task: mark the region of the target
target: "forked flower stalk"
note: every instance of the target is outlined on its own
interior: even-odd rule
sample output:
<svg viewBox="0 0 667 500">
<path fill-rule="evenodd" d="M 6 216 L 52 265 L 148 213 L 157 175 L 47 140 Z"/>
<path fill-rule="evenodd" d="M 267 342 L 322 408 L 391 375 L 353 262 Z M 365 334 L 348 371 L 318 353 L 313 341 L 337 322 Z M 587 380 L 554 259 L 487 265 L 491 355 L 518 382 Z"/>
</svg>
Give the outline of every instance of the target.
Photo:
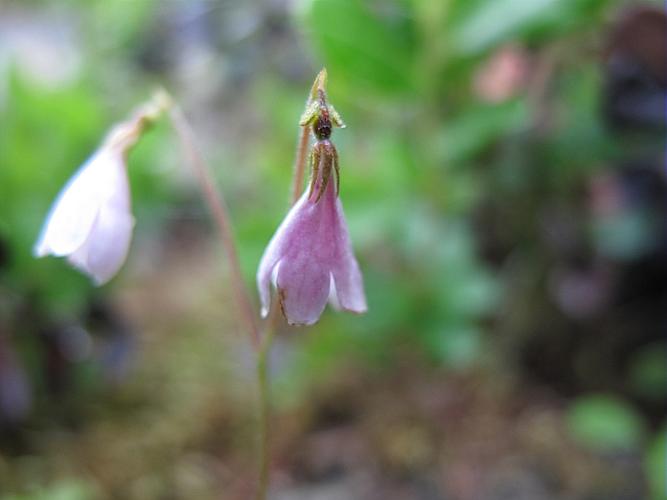
<svg viewBox="0 0 667 500">
<path fill-rule="evenodd" d="M 221 243 L 229 260 L 229 265 L 232 277 L 233 289 L 238 306 L 246 322 L 253 348 L 257 354 L 261 352 L 261 335 L 251 299 L 243 278 L 228 210 L 222 194 L 216 187 L 213 174 L 200 153 L 195 141 L 191 126 L 178 106 L 173 105 L 169 115 L 173 126 L 185 151 L 187 159 L 197 178 L 205 200 L 209 207 L 219 232 Z"/>
</svg>

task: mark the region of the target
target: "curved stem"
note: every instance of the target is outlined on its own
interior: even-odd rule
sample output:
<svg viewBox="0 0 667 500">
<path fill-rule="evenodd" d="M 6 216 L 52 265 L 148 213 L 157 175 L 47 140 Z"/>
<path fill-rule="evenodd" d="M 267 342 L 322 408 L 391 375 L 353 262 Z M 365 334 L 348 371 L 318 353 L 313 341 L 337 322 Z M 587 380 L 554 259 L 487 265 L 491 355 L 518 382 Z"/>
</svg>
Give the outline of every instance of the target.
<svg viewBox="0 0 667 500">
<path fill-rule="evenodd" d="M 262 348 L 260 333 L 250 295 L 243 278 L 228 210 L 221 192 L 216 189 L 213 174 L 197 148 L 191 126 L 178 106 L 173 104 L 170 111 L 170 118 L 183 147 L 191 167 L 195 173 L 205 198 L 219 231 L 221 242 L 229 260 L 235 296 L 242 315 L 246 320 L 253 348 L 259 354 Z"/>
<path fill-rule="evenodd" d="M 236 298 L 241 311 L 247 322 L 253 347 L 257 355 L 256 364 L 256 374 L 258 383 L 260 448 L 259 453 L 259 473 L 256 500 L 265 500 L 268 492 L 270 469 L 271 428 L 270 423 L 271 415 L 269 373 L 269 356 L 278 321 L 279 314 L 274 312 L 266 323 L 266 330 L 262 339 L 248 290 L 243 279 L 228 211 L 222 194 L 216 189 L 213 174 L 197 148 L 191 126 L 180 109 L 169 98 L 171 106 L 170 111 L 170 119 L 185 151 L 191 167 L 196 175 L 203 193 L 220 233 L 221 241 L 229 260 Z M 309 127 L 303 127 L 298 145 L 293 178 L 291 206 L 301 197 L 309 144 Z M 315 80 L 309 100 L 314 98 L 317 89 L 326 83 L 326 73 L 324 69 Z"/>
</svg>

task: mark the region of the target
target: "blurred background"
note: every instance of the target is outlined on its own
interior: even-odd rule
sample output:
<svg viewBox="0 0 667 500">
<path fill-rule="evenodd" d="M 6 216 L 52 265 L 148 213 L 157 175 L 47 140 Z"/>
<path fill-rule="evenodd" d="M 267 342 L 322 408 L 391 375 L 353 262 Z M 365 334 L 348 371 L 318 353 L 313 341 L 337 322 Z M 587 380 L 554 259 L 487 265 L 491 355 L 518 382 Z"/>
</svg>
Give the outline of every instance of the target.
<svg viewBox="0 0 667 500">
<path fill-rule="evenodd" d="M 361 317 L 326 311 L 318 325 L 297 330 L 282 326 L 271 359 L 274 432 L 272 499 L 438 500 L 565 499 L 609 500 L 666 499 L 667 186 L 665 176 L 665 109 L 667 86 L 667 23 L 663 4 L 598 0 L 98 0 L 0 0 L 0 498 L 13 500 L 146 499 L 249 499 L 256 472 L 256 412 L 252 354 L 230 292 L 227 265 L 210 217 L 167 122 L 157 125 L 129 155 L 129 169 L 136 226 L 127 265 L 109 285 L 98 289 L 61 259 L 33 259 L 32 248 L 53 198 L 111 127 L 162 84 L 182 103 L 232 211 L 246 279 L 255 299 L 254 276 L 261 253 L 287 209 L 300 112 L 314 77 L 324 65 L 329 71 L 329 96 L 349 127 L 334 134 L 342 165 L 341 195 L 365 281 L 370 311 Z"/>
</svg>

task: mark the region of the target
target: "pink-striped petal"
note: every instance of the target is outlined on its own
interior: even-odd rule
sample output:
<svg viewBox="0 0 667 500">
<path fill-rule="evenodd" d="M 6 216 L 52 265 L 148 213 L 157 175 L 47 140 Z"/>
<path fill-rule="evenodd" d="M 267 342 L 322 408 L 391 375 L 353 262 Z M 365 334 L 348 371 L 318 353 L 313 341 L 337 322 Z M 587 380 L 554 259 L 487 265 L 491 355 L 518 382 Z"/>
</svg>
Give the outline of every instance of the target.
<svg viewBox="0 0 667 500">
<path fill-rule="evenodd" d="M 270 307 L 270 283 L 274 274 L 280 305 L 289 324 L 308 325 L 315 323 L 321 315 L 328 300 L 346 310 L 360 313 L 366 311 L 366 305 L 361 274 L 352 250 L 341 205 L 335 192 L 334 183 L 330 183 L 323 197 L 317 203 L 305 193 L 290 211 L 270 242 L 260 263 L 257 280 L 262 306 L 262 313 L 265 317 Z"/>
<path fill-rule="evenodd" d="M 335 199 L 336 219 L 337 230 L 335 234 L 336 242 L 336 257 L 331 269 L 335 290 L 336 302 L 340 309 L 363 314 L 367 309 L 366 299 L 363 284 L 363 280 L 359 266 L 353 252 L 342 206 L 340 199 Z"/>
</svg>

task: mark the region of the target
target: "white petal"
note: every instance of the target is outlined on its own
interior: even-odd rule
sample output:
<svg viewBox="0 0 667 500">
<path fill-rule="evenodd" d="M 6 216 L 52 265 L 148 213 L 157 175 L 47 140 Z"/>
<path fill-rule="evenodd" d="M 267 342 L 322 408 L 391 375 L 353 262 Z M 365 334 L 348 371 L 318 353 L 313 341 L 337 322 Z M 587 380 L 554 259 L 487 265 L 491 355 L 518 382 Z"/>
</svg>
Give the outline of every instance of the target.
<svg viewBox="0 0 667 500">
<path fill-rule="evenodd" d="M 68 260 L 76 267 L 90 275 L 97 284 L 101 285 L 113 277 L 122 265 L 128 252 L 134 220 L 130 212 L 130 200 L 129 185 L 122 149 L 115 147 L 103 147 L 87 161 L 71 179 L 59 195 L 53 206 L 35 250 L 36 256 L 42 256 L 50 253 L 56 256 L 68 256 Z"/>
<path fill-rule="evenodd" d="M 128 212 L 116 211 L 105 205 L 101 209 L 95 222 L 89 238 L 82 248 L 84 254 L 75 253 L 70 258 L 70 262 L 90 275 L 98 286 L 105 284 L 115 275 L 122 266 L 126 258 L 129 249 L 134 221 L 133 217 Z"/>
<path fill-rule="evenodd" d="M 80 251 L 70 257 L 70 261 L 75 265 L 89 274 L 98 286 L 107 282 L 116 274 L 124 262 L 129 249 L 134 221 L 130 211 L 129 185 L 126 172 L 125 165 L 121 163 L 109 163 L 104 172 L 105 181 L 108 188 L 103 194 L 103 199 L 88 238 Z"/>
<path fill-rule="evenodd" d="M 87 239 L 102 203 L 113 195 L 114 190 L 121 189 L 127 193 L 128 189 L 123 159 L 121 154 L 115 150 L 102 149 L 91 157 L 68 182 L 58 196 L 52 207 L 39 239 L 34 248 L 35 255 L 40 257 L 49 254 L 57 256 L 69 255 L 82 246 Z M 126 198 L 129 207 L 129 193 Z"/>
<path fill-rule="evenodd" d="M 340 311 L 341 307 L 340 301 L 337 294 L 334 277 L 332 273 L 330 273 L 330 284 L 329 295 L 328 299 L 330 304 L 335 310 Z"/>
</svg>

